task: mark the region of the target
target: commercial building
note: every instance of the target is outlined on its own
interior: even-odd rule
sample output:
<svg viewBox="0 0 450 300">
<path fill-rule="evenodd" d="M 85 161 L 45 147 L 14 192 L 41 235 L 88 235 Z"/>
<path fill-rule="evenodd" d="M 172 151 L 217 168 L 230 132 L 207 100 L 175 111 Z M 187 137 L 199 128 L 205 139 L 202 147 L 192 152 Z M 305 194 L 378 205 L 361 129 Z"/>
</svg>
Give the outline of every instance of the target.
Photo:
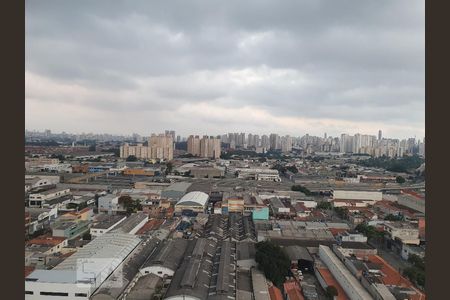
<svg viewBox="0 0 450 300">
<path fill-rule="evenodd" d="M 194 192 L 190 192 L 185 195 L 176 203 L 175 208 L 175 213 L 181 213 L 186 210 L 191 211 L 197 213 L 201 213 L 205 212 L 208 200 L 209 200 L 209 195 L 205 193 L 196 191 Z"/>
<path fill-rule="evenodd" d="M 261 181 L 271 181 L 280 182 L 281 180 L 278 170 L 272 169 L 267 169 L 245 168 L 236 168 L 236 172 L 238 173 L 238 178 Z"/>
</svg>

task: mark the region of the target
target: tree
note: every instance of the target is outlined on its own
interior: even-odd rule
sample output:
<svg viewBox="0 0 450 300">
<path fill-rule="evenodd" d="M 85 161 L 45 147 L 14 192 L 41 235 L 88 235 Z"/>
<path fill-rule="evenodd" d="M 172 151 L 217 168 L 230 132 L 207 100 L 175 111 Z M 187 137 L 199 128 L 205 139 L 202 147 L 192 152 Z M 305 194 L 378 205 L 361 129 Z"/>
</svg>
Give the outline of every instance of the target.
<svg viewBox="0 0 450 300">
<path fill-rule="evenodd" d="M 346 218 L 348 213 L 348 209 L 347 208 L 339 207 L 335 207 L 334 210 L 341 219 L 342 219 Z"/>
<path fill-rule="evenodd" d="M 326 201 L 323 201 L 317 205 L 317 208 L 320 209 L 324 209 L 328 210 L 332 209 L 332 206 L 330 202 Z"/>
<path fill-rule="evenodd" d="M 85 232 L 87 233 L 83 234 L 82 239 L 85 240 L 91 240 L 92 238 L 91 234 L 89 232 Z"/>
<path fill-rule="evenodd" d="M 404 182 L 406 181 L 404 177 L 401 176 L 397 176 L 396 178 L 396 182 L 400 184 L 406 183 Z"/>
<path fill-rule="evenodd" d="M 284 251 L 277 245 L 270 241 L 264 241 L 256 244 L 256 252 L 255 259 L 258 264 L 258 266 L 264 273 L 267 278 L 273 282 L 276 286 L 280 287 L 283 283 L 285 278 L 288 274 L 290 267 L 290 261 L 288 257 Z"/>
<path fill-rule="evenodd" d="M 170 162 L 168 162 L 166 166 L 166 170 L 165 171 L 166 175 L 170 174 L 172 172 L 173 168 L 173 164 Z"/>
<path fill-rule="evenodd" d="M 298 173 L 298 169 L 294 166 L 289 166 L 287 167 L 286 168 L 286 169 L 295 174 Z"/>
<path fill-rule="evenodd" d="M 133 162 L 138 160 L 136 156 L 132 155 L 131 155 L 127 157 L 126 161 L 129 162 Z"/>
<path fill-rule="evenodd" d="M 332 285 L 328 285 L 330 286 L 327 286 L 326 291 L 326 295 L 332 299 L 336 296 L 338 296 L 338 291 L 336 287 Z"/>
<path fill-rule="evenodd" d="M 368 239 L 377 238 L 381 238 L 385 235 L 383 234 L 385 233 L 377 231 L 374 226 L 369 225 L 362 223 L 360 224 L 358 224 L 355 228 L 355 230 L 365 235 Z"/>
<path fill-rule="evenodd" d="M 401 215 L 397 215 L 389 214 L 386 216 L 385 216 L 384 220 L 393 221 L 403 221 L 404 219 L 405 218 Z"/>
<path fill-rule="evenodd" d="M 292 191 L 299 191 L 303 193 L 308 196 L 312 195 L 312 192 L 308 189 L 307 188 L 300 185 L 293 185 L 291 188 Z"/>
</svg>

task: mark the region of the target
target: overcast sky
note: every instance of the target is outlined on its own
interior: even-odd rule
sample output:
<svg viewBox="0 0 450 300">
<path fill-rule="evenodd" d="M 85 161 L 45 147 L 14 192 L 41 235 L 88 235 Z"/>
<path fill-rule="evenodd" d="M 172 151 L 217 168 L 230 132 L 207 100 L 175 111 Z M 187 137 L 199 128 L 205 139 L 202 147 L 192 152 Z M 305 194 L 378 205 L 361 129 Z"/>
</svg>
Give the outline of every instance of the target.
<svg viewBox="0 0 450 300">
<path fill-rule="evenodd" d="M 48 128 L 54 131 L 129 134 L 134 132 L 144 135 L 173 128 L 178 134 L 217 134 L 230 132 L 275 133 L 299 136 L 307 133 L 321 136 L 326 132 L 330 135 L 362 133 L 376 135 L 381 128 L 384 136 L 399 138 L 415 136 L 422 139 L 425 133 L 425 117 L 424 0 L 334 1 L 305 0 L 281 1 L 256 0 L 252 1 L 100 1 L 58 1 L 35 0 L 26 2 L 26 128 L 40 130 Z"/>
</svg>

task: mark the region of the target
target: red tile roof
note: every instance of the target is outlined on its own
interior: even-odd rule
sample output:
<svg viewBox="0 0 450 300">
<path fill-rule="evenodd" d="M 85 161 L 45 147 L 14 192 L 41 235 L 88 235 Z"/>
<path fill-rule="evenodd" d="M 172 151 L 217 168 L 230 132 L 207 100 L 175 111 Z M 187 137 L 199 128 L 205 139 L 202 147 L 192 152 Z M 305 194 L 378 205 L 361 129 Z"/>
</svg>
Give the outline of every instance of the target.
<svg viewBox="0 0 450 300">
<path fill-rule="evenodd" d="M 40 245 L 48 245 L 55 246 L 63 242 L 63 241 L 67 239 L 63 237 L 56 237 L 48 235 L 43 235 L 45 236 L 40 236 L 33 239 L 27 242 L 27 245 L 33 245 L 31 244 Z"/>
<path fill-rule="evenodd" d="M 336 288 L 338 292 L 338 297 L 337 295 L 336 300 L 347 300 L 349 299 L 347 295 L 340 284 L 338 283 L 331 273 L 327 268 L 318 268 L 317 270 L 324 280 L 328 286 L 333 286 Z"/>
<path fill-rule="evenodd" d="M 290 300 L 304 300 L 304 298 L 301 292 L 301 289 L 296 281 L 288 281 L 284 283 L 284 290 L 285 292 L 288 296 Z"/>
<path fill-rule="evenodd" d="M 143 225 L 143 227 L 139 229 L 136 233 L 136 235 L 144 234 L 145 233 L 151 230 L 156 229 L 163 223 L 163 220 L 153 219 L 152 219 Z"/>
<path fill-rule="evenodd" d="M 380 269 L 384 276 L 382 280 L 385 285 L 392 285 L 411 288 L 416 291 L 416 295 L 411 296 L 410 300 L 424 300 L 426 296 L 422 292 L 415 288 L 411 282 L 400 274 L 399 272 L 384 260 L 384 259 L 377 255 L 369 255 L 367 257 L 370 262 L 378 265 L 382 268 Z"/>
<path fill-rule="evenodd" d="M 282 300 L 284 299 L 282 294 L 280 290 L 276 286 L 272 285 L 273 286 L 270 286 L 268 290 L 269 290 L 269 295 L 271 300 Z"/>
<path fill-rule="evenodd" d="M 32 273 L 35 269 L 35 267 L 30 266 L 26 266 L 24 267 L 25 275 L 24 273 L 25 277 L 25 278 Z"/>
</svg>

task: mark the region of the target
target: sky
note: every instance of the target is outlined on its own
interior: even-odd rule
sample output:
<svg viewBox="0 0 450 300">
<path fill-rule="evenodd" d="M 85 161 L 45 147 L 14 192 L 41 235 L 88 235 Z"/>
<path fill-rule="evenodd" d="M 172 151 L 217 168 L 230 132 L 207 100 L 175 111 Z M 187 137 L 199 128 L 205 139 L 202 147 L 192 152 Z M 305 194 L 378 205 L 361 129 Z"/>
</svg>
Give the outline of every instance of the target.
<svg viewBox="0 0 450 300">
<path fill-rule="evenodd" d="M 145 136 L 173 128 L 177 135 L 202 134 L 214 135 L 231 132 L 243 132 L 261 134 L 275 133 L 299 136 L 306 134 L 337 136 L 343 133 L 377 134 L 380 128 L 386 137 L 399 138 L 415 137 L 422 138 L 425 134 L 425 1 L 418 0 L 336 1 L 307 0 L 191 1 L 180 0 L 166 1 L 84 1 L 26 0 L 25 123 L 27 130 L 50 129 L 55 132 L 128 134 L 137 133 Z"/>
</svg>

